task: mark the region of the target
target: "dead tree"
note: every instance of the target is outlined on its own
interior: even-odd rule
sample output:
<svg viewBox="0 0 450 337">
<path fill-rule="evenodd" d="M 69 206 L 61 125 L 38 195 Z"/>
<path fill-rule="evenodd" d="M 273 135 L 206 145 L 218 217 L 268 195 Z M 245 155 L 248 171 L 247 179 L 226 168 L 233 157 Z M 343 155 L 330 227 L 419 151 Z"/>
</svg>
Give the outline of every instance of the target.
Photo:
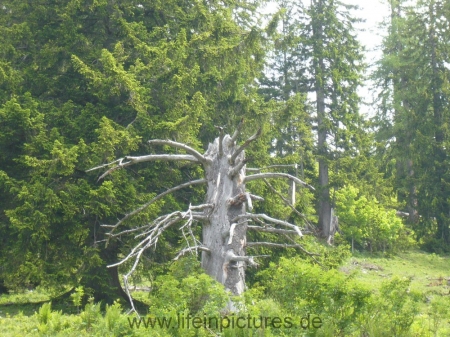
<svg viewBox="0 0 450 337">
<path fill-rule="evenodd" d="M 296 184 L 310 189 L 314 188 L 296 177 L 285 173 L 264 172 L 260 169 L 247 169 L 255 174 L 246 175 L 245 149 L 260 135 L 261 129 L 239 146 L 235 143 L 240 133 L 240 125 L 233 135 L 226 135 L 220 127 L 220 135 L 208 148 L 206 153 L 202 154 L 185 144 L 167 140 L 150 140 L 148 144 L 169 146 L 183 150 L 187 154 L 153 154 L 135 157 L 129 156 L 117 160 L 91 169 L 89 171 L 108 168 L 98 179 L 102 179 L 113 171 L 138 163 L 158 160 L 169 161 L 188 161 L 204 165 L 205 179 L 193 180 L 167 190 L 152 199 L 137 209 L 127 214 L 114 225 L 106 225 L 110 228 L 109 239 L 131 233 L 141 240 L 124 259 L 108 267 L 118 266 L 133 258 L 134 263 L 131 269 L 124 277 L 125 289 L 133 306 L 128 284 L 128 278 L 135 269 L 144 251 L 155 245 L 162 234 L 167 228 L 181 222 L 180 229 L 188 246 L 179 252 L 175 260 L 185 254 L 201 252 L 201 265 L 205 272 L 224 285 L 233 295 L 240 295 L 245 289 L 245 267 L 256 266 L 255 256 L 246 256 L 246 247 L 262 246 L 273 247 L 294 247 L 306 252 L 303 247 L 291 239 L 291 244 L 283 244 L 267 242 L 247 242 L 246 236 L 247 230 L 252 230 L 298 236 L 303 237 L 303 229 L 294 224 L 271 217 L 265 214 L 255 214 L 247 212 L 252 210 L 254 201 L 264 199 L 246 191 L 245 184 L 252 181 L 262 180 L 272 188 L 266 179 L 275 178 L 289 179 Z M 200 205 L 190 205 L 186 211 L 178 211 L 160 216 L 147 225 L 131 229 L 121 230 L 121 225 L 128 219 L 164 196 L 180 189 L 199 184 L 207 184 L 206 201 Z M 202 223 L 202 240 L 200 241 L 193 234 L 191 227 L 194 222 Z M 295 211 L 300 214 L 287 199 L 278 194 Z M 252 222 L 257 225 L 248 225 Z"/>
</svg>

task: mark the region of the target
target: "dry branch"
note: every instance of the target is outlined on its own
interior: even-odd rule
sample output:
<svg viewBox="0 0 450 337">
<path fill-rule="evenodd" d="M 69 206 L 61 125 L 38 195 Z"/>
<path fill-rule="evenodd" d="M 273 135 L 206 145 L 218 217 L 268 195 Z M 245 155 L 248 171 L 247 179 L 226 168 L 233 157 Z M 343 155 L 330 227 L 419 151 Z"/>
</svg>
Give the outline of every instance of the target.
<svg viewBox="0 0 450 337">
<path fill-rule="evenodd" d="M 265 232 L 281 234 L 297 234 L 297 232 L 293 230 L 291 230 L 275 228 L 268 226 L 264 227 L 258 226 L 247 226 L 247 229 L 250 230 Z"/>
<path fill-rule="evenodd" d="M 168 140 L 164 140 L 154 139 L 155 140 L 149 140 L 147 144 L 165 145 L 172 146 L 172 147 L 179 148 L 184 150 L 193 156 L 200 162 L 204 164 L 208 163 L 208 161 L 210 161 L 197 151 L 191 147 L 187 145 L 186 144 Z"/>
<path fill-rule="evenodd" d="M 297 164 L 282 164 L 278 165 L 272 165 L 260 168 L 246 168 L 246 171 L 253 172 L 260 172 L 267 169 L 280 168 L 296 168 L 297 166 Z"/>
<path fill-rule="evenodd" d="M 231 169 L 228 174 L 231 178 L 238 174 L 240 170 L 244 167 L 247 161 L 248 160 L 244 159 Z"/>
<path fill-rule="evenodd" d="M 219 158 L 222 158 L 223 154 L 223 147 L 224 131 L 223 127 L 215 126 L 218 130 L 219 128 Z"/>
<path fill-rule="evenodd" d="M 191 155 L 160 154 L 158 155 L 153 155 L 140 156 L 136 157 L 128 156 L 118 159 L 110 163 L 101 165 L 90 169 L 85 172 L 93 171 L 113 164 L 118 162 L 119 163 L 109 169 L 98 178 L 98 181 L 103 179 L 105 177 L 110 174 L 114 171 L 137 163 L 160 160 L 165 161 L 185 161 L 200 162 L 195 156 Z M 123 161 L 128 160 L 127 163 Z"/>
<path fill-rule="evenodd" d="M 109 234 L 111 235 L 114 230 L 121 224 L 126 220 L 132 216 L 140 212 L 151 205 L 153 203 L 160 199 L 166 195 L 183 188 L 189 186 L 207 183 L 207 179 L 198 179 L 200 180 L 196 180 L 181 184 L 165 191 L 153 198 L 148 202 L 137 209 L 127 214 L 120 220 L 114 225 L 111 227 L 112 229 Z"/>
<path fill-rule="evenodd" d="M 185 255 L 186 253 L 194 251 L 197 253 L 198 250 L 203 251 L 210 253 L 211 253 L 211 250 L 208 248 L 204 246 L 199 245 L 197 246 L 189 247 L 182 250 L 181 250 L 173 260 L 176 261 L 181 257 Z"/>
<path fill-rule="evenodd" d="M 234 254 L 235 253 L 231 250 L 227 251 L 227 252 L 225 257 L 226 261 L 234 261 L 245 262 L 249 265 L 253 267 L 257 267 L 259 265 L 253 260 L 253 256 L 241 256 Z"/>
<path fill-rule="evenodd" d="M 121 265 L 132 258 L 135 258 L 134 264 L 129 272 L 123 277 L 125 289 L 132 307 L 131 311 L 136 311 L 134 305 L 129 288 L 128 281 L 129 276 L 135 271 L 136 267 L 139 262 L 141 257 L 145 250 L 152 246 L 157 244 L 159 238 L 168 227 L 182 220 L 187 218 L 187 222 L 180 228 L 189 246 L 189 243 L 184 233 L 184 228 L 188 228 L 192 238 L 193 238 L 194 242 L 197 241 L 194 236 L 190 227 L 193 221 L 197 216 L 201 216 L 196 212 L 192 212 L 192 209 L 204 209 L 212 206 L 209 203 L 196 206 L 190 206 L 188 210 L 185 212 L 176 211 L 167 215 L 161 216 L 156 219 L 150 224 L 139 228 L 139 229 L 148 228 L 148 230 L 135 236 L 137 238 L 144 236 L 146 237 L 138 243 L 125 258 L 118 262 L 107 266 L 109 268 Z M 195 245 L 197 246 L 187 248 L 181 251 L 177 256 L 175 260 L 189 251 L 196 250 L 210 251 L 208 248 L 201 245 Z M 131 231 L 123 231 L 127 233 Z"/>
<path fill-rule="evenodd" d="M 267 221 L 287 227 L 291 228 L 296 231 L 296 232 L 301 238 L 303 235 L 299 227 L 295 225 L 285 221 L 273 218 L 270 217 L 265 214 L 255 214 L 247 213 L 238 216 L 234 219 L 232 221 L 234 222 L 241 219 L 263 219 Z"/>
<path fill-rule="evenodd" d="M 234 143 L 237 139 L 239 136 L 241 132 L 242 127 L 244 122 L 244 119 L 242 118 L 236 129 L 231 138 L 230 144 L 234 144 Z"/>
<path fill-rule="evenodd" d="M 312 190 L 316 190 L 312 186 L 297 178 L 289 174 L 283 173 L 277 173 L 269 172 L 267 173 L 261 173 L 250 175 L 245 177 L 244 182 L 244 183 L 255 180 L 269 178 L 286 178 L 297 183 L 298 184 L 302 185 L 302 186 L 310 188 Z"/>
<path fill-rule="evenodd" d="M 283 200 L 285 204 L 289 207 L 298 215 L 303 218 L 306 223 L 310 228 L 310 229 L 314 229 L 314 228 L 309 222 L 306 216 L 298 211 L 284 196 L 280 193 L 265 179 L 263 179 L 263 180 L 270 189 Z"/>
<path fill-rule="evenodd" d="M 261 133 L 262 129 L 260 127 L 257 132 L 249 138 L 237 149 L 235 151 L 232 155 L 229 162 L 234 163 L 237 157 L 243 150 L 249 146 L 251 142 L 257 139 Z"/>
</svg>

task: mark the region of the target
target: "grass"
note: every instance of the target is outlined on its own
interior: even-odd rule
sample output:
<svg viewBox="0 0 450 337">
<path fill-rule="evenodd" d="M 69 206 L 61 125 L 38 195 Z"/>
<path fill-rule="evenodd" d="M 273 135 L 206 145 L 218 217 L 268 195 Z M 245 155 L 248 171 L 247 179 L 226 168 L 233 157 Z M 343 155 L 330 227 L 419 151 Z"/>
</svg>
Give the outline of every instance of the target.
<svg viewBox="0 0 450 337">
<path fill-rule="evenodd" d="M 441 305 L 447 306 L 450 301 L 450 256 L 441 256 L 417 250 L 411 250 L 388 257 L 384 256 L 376 256 L 368 254 L 355 254 L 339 269 L 344 273 L 352 275 L 359 281 L 365 284 L 375 290 L 379 289 L 384 282 L 395 277 L 410 279 L 410 284 L 409 291 L 418 294 L 422 299 L 418 308 L 420 313 L 416 318 L 410 331 L 416 331 L 414 336 L 450 336 L 450 317 L 447 319 L 436 319 L 436 308 Z M 435 328 L 433 333 L 433 324 L 439 324 Z"/>
<path fill-rule="evenodd" d="M 417 250 L 404 252 L 390 257 L 375 256 L 367 254 L 355 254 L 340 270 L 346 273 L 356 273 L 356 278 L 365 283 L 377 288 L 387 279 L 395 276 L 411 279 L 411 285 L 410 290 L 422 293 L 426 296 L 440 295 L 445 296 L 449 295 L 450 289 L 448 282 L 450 282 L 450 257 L 427 253 Z"/>
<path fill-rule="evenodd" d="M 40 307 L 51 299 L 49 293 L 39 287 L 33 290 L 27 290 L 20 292 L 15 292 L 0 295 L 0 318 L 8 316 L 12 317 L 21 314 L 25 316 L 30 316 L 37 312 Z M 69 299 L 61 299 L 59 300 L 53 300 L 52 305 L 55 310 L 60 310 L 65 313 L 71 314 L 77 311 Z"/>
</svg>

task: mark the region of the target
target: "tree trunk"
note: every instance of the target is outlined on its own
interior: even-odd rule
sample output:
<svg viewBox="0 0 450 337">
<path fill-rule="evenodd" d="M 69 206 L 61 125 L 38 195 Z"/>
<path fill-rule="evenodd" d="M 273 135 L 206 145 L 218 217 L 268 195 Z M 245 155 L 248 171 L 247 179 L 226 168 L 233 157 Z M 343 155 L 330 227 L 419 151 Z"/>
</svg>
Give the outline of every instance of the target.
<svg viewBox="0 0 450 337">
<path fill-rule="evenodd" d="M 245 249 L 247 224 L 246 220 L 233 221 L 237 216 L 246 214 L 245 203 L 245 186 L 244 182 L 245 172 L 245 164 L 235 175 L 229 176 L 233 166 L 230 159 L 236 148 L 235 143 L 227 134 L 223 139 L 223 153 L 220 157 L 219 144 L 220 138 L 216 138 L 215 142 L 208 147 L 205 157 L 212 159 L 212 163 L 206 167 L 206 177 L 208 184 L 206 202 L 215 206 L 209 216 L 210 222 L 203 226 L 203 245 L 211 249 L 211 252 L 202 252 L 202 266 L 207 273 L 221 283 L 236 296 L 243 293 L 245 285 L 244 261 L 235 261 L 234 256 L 245 256 Z M 241 163 L 244 159 L 244 152 L 242 151 L 235 161 Z"/>
<path fill-rule="evenodd" d="M 123 289 L 120 282 L 118 270 L 118 266 L 115 266 L 107 269 L 110 277 L 110 283 L 109 281 L 110 286 L 114 289 L 116 294 L 119 298 L 123 298 L 128 301 L 128 296 L 124 290 Z"/>
<path fill-rule="evenodd" d="M 329 184 L 329 171 L 327 159 L 327 145 L 326 140 L 328 131 L 327 128 L 325 108 L 325 88 L 324 77 L 325 69 L 323 53 L 323 24 L 318 18 L 314 23 L 313 33 L 315 38 L 315 50 L 314 52 L 316 56 L 315 75 L 315 84 L 318 128 L 319 182 L 319 189 L 320 193 L 319 198 L 319 225 L 322 230 L 322 236 L 328 240 L 330 235 L 331 207 Z M 319 0 L 317 4 L 319 11 L 322 6 L 322 2 Z"/>
</svg>

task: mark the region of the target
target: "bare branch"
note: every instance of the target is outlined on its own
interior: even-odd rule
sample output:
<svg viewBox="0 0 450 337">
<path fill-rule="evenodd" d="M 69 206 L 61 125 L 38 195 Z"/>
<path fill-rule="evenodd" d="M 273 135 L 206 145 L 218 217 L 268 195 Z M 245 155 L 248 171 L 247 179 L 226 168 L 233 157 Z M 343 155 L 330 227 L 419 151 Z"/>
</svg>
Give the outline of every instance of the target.
<svg viewBox="0 0 450 337">
<path fill-rule="evenodd" d="M 167 154 L 151 154 L 153 155 L 140 156 L 136 157 L 132 157 L 128 156 L 124 158 L 131 161 L 128 165 L 144 162 L 160 160 L 165 161 L 186 161 L 199 162 L 199 161 L 195 156 L 191 155 L 187 155 Z"/>
<path fill-rule="evenodd" d="M 131 162 L 122 162 L 127 158 L 125 157 L 126 158 L 121 158 L 111 163 L 114 163 L 118 161 L 118 163 L 117 165 L 112 167 L 102 174 L 97 180 L 97 182 L 101 180 L 106 176 L 110 174 L 114 171 L 122 168 L 127 166 L 131 164 Z M 102 165 L 100 166 L 104 166 L 106 165 Z M 105 164 L 108 165 L 110 164 Z"/>
<path fill-rule="evenodd" d="M 119 162 L 125 158 L 120 158 L 112 162 L 101 165 L 87 170 L 84 172 L 89 172 L 99 169 L 109 166 L 117 162 Z"/>
<path fill-rule="evenodd" d="M 203 215 L 198 214 L 194 214 L 194 213 L 193 211 L 193 216 L 192 214 L 194 220 L 201 222 L 206 222 L 210 219 L 208 217 L 202 214 Z"/>
<path fill-rule="evenodd" d="M 182 250 L 181 250 L 173 260 L 175 261 L 186 254 L 186 253 L 194 251 L 197 252 L 198 250 L 203 251 L 210 253 L 211 253 L 211 250 L 208 248 L 204 246 L 200 245 L 197 246 L 189 247 Z"/>
<path fill-rule="evenodd" d="M 225 259 L 227 261 L 237 261 L 246 262 L 249 266 L 256 267 L 259 265 L 253 260 L 253 256 L 241 256 L 237 255 L 232 251 L 234 250 L 228 250 L 226 254 Z"/>
<path fill-rule="evenodd" d="M 148 235 L 153 241 L 153 234 L 157 233 L 156 240 L 153 244 L 156 244 L 157 238 L 166 228 L 185 218 L 186 214 L 179 211 L 175 211 L 175 212 L 159 217 L 149 225 L 150 230 L 139 234 L 135 236 L 135 239 L 144 236 Z"/>
<path fill-rule="evenodd" d="M 121 232 L 113 234 L 109 233 L 105 233 L 105 235 L 112 237 L 119 237 L 119 236 L 131 233 L 138 231 L 143 231 L 141 230 L 148 229 L 151 225 L 152 224 L 147 224 L 147 225 L 130 229 L 121 231 Z M 103 227 L 108 227 L 105 225 L 100 225 Z M 107 226 L 110 227 L 115 227 L 113 226 Z M 107 241 L 109 240 L 105 240 L 103 241 Z"/>
<path fill-rule="evenodd" d="M 151 205 L 153 203 L 160 199 L 166 195 L 183 188 L 189 186 L 207 183 L 207 179 L 198 179 L 200 180 L 196 180 L 181 184 L 165 191 L 153 198 L 148 202 L 143 205 L 137 209 L 127 214 L 120 220 L 114 225 L 113 224 L 112 229 L 110 232 L 110 234 L 121 224 L 126 220 L 132 216 L 140 212 Z"/>
<path fill-rule="evenodd" d="M 240 219 L 263 219 L 267 221 L 287 227 L 291 228 L 296 231 L 296 232 L 301 238 L 303 235 L 298 226 L 295 225 L 278 219 L 272 218 L 268 216 L 265 214 L 255 214 L 247 213 L 245 214 L 239 215 L 234 219 L 231 221 L 235 222 Z"/>
<path fill-rule="evenodd" d="M 284 165 L 280 164 L 281 165 L 272 165 L 260 168 L 246 168 L 246 171 L 255 172 L 260 172 L 263 170 L 277 168 L 295 168 L 296 166 L 296 164 L 288 164 Z"/>
<path fill-rule="evenodd" d="M 207 208 L 212 208 L 215 206 L 212 204 L 210 204 L 206 203 L 208 204 L 203 204 L 195 206 L 190 206 L 189 209 L 192 210 L 201 210 Z"/>
<path fill-rule="evenodd" d="M 247 160 L 245 159 L 243 160 L 229 171 L 228 175 L 231 177 L 233 177 L 244 167 L 247 162 Z"/>
<path fill-rule="evenodd" d="M 400 217 L 409 217 L 409 213 L 401 211 L 396 211 L 396 215 Z"/>
<path fill-rule="evenodd" d="M 230 159 L 230 162 L 234 164 L 235 160 L 240 153 L 247 147 L 249 146 L 251 142 L 257 139 L 261 133 L 262 129 L 260 127 L 257 132 L 249 138 L 237 149 L 235 151 L 232 155 Z"/>
<path fill-rule="evenodd" d="M 197 151 L 191 147 L 183 143 L 181 143 L 169 140 L 165 140 L 153 139 L 155 140 L 149 140 L 147 144 L 165 145 L 171 146 L 173 147 L 182 149 L 189 153 L 193 156 L 199 161 L 204 164 L 208 163 L 208 159 L 206 158 L 201 154 Z"/>
<path fill-rule="evenodd" d="M 252 247 L 261 246 L 279 248 L 297 248 L 298 245 L 294 244 L 279 243 L 265 242 L 247 242 L 246 245 L 248 247 Z"/>
<path fill-rule="evenodd" d="M 230 144 L 234 144 L 234 143 L 237 139 L 241 132 L 242 127 L 244 122 L 244 119 L 242 118 L 236 129 L 231 138 Z"/>
<path fill-rule="evenodd" d="M 269 188 L 283 200 L 285 204 L 289 207 L 298 215 L 302 217 L 308 226 L 309 226 L 311 230 L 313 227 L 309 222 L 306 216 L 298 211 L 284 196 L 280 193 L 265 179 L 263 179 L 263 180 Z"/>
<path fill-rule="evenodd" d="M 223 146 L 224 132 L 224 128 L 219 126 L 215 126 L 218 130 L 219 128 L 219 157 L 220 159 L 223 155 Z"/>
<path fill-rule="evenodd" d="M 102 168 L 117 163 L 119 163 L 109 169 L 98 178 L 98 181 L 103 179 L 106 176 L 110 174 L 114 171 L 134 164 L 143 162 L 160 160 L 165 161 L 185 161 L 200 162 L 197 158 L 191 155 L 186 155 L 164 154 L 158 155 L 152 155 L 140 156 L 136 157 L 128 156 L 116 160 L 110 163 L 104 164 L 85 171 L 88 172 Z M 123 161 L 128 160 L 127 163 Z"/>
<path fill-rule="evenodd" d="M 253 209 L 253 206 L 251 198 L 249 193 L 245 193 L 246 198 L 247 202 L 247 206 L 250 211 L 254 210 Z"/>
<path fill-rule="evenodd" d="M 269 172 L 267 173 L 261 173 L 250 175 L 245 177 L 244 182 L 244 183 L 255 180 L 269 178 L 286 178 L 295 182 L 298 184 L 302 185 L 302 186 L 310 188 L 312 190 L 316 190 L 312 186 L 293 176 L 289 174 L 283 173 L 277 173 Z"/>
<path fill-rule="evenodd" d="M 257 231 L 273 233 L 284 234 L 297 234 L 297 232 L 293 230 L 280 229 L 271 227 L 250 226 L 249 226 L 247 226 L 248 231 L 249 230 L 253 230 Z"/>
<path fill-rule="evenodd" d="M 253 200 L 264 201 L 264 198 L 261 197 L 256 195 L 250 194 L 249 194 L 251 199 Z"/>
<path fill-rule="evenodd" d="M 298 247 L 297 248 L 309 256 L 318 264 L 323 267 L 323 265 L 314 257 L 316 256 L 320 256 L 320 254 L 314 253 L 312 253 L 306 250 L 303 246 L 299 244 L 293 239 L 289 236 L 285 234 L 283 234 L 284 236 L 285 237 L 294 244 L 298 245 Z"/>
</svg>

